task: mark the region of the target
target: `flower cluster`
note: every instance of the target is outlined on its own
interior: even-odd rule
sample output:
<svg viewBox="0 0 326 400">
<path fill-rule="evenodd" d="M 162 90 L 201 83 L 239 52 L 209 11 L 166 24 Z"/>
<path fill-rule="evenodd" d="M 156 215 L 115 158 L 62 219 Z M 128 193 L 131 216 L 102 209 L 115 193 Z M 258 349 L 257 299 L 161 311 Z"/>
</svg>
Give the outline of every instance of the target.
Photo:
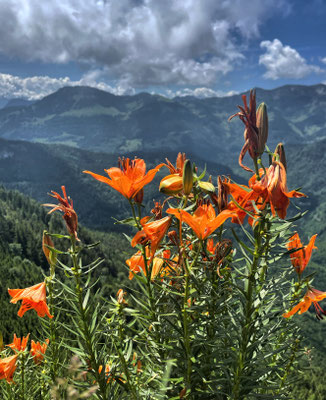
<svg viewBox="0 0 326 400">
<path fill-rule="evenodd" d="M 21 338 L 17 338 L 16 334 L 14 334 L 14 338 L 12 343 L 11 343 L 6 346 L 10 348 L 16 353 L 14 355 L 3 358 L 0 358 L 0 379 L 5 379 L 9 383 L 13 383 L 13 376 L 17 367 L 17 362 L 20 356 L 25 353 L 30 333 L 25 337 Z M 49 342 L 48 338 L 42 345 L 38 342 L 31 341 L 30 355 L 33 359 L 36 365 L 42 362 Z"/>
</svg>

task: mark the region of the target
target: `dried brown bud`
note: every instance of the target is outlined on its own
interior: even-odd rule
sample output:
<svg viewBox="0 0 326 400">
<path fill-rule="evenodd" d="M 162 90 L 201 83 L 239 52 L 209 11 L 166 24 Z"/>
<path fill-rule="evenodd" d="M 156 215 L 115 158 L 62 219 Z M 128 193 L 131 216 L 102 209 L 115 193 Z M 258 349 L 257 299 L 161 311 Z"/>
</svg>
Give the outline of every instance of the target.
<svg viewBox="0 0 326 400">
<path fill-rule="evenodd" d="M 228 200 L 229 190 L 227 185 L 225 185 L 226 178 L 225 178 L 222 180 L 221 176 L 218 176 L 217 182 L 218 190 L 218 209 L 219 213 L 226 209 L 228 205 Z"/>
<path fill-rule="evenodd" d="M 179 241 L 177 233 L 175 230 L 173 230 L 168 233 L 168 237 L 173 244 L 178 247 L 179 247 Z"/>
<path fill-rule="evenodd" d="M 152 210 L 151 209 L 151 213 L 155 216 L 155 220 L 163 219 L 162 218 L 162 214 L 163 204 L 162 206 L 159 200 L 159 202 L 155 202 L 154 200 L 154 206 Z"/>
<path fill-rule="evenodd" d="M 179 397 L 180 399 L 184 399 L 184 395 L 185 397 L 187 390 L 185 386 L 181 391 L 180 390 Z"/>
<path fill-rule="evenodd" d="M 222 264 L 225 258 L 229 255 L 232 250 L 232 241 L 229 239 L 224 239 L 216 245 L 215 254 L 215 258 L 218 263 L 218 264 Z"/>
</svg>

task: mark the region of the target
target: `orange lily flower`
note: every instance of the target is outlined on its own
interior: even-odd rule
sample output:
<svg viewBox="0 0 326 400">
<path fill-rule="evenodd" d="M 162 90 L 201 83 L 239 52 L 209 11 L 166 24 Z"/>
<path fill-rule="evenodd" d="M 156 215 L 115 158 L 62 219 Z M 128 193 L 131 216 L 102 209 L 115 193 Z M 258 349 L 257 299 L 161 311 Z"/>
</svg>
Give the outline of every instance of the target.
<svg viewBox="0 0 326 400">
<path fill-rule="evenodd" d="M 190 226 L 200 240 L 204 240 L 210 235 L 229 218 L 231 218 L 236 215 L 234 211 L 224 210 L 216 217 L 215 211 L 213 207 L 210 203 L 204 203 L 197 208 L 193 215 L 181 209 L 177 209 L 169 208 L 166 212 L 173 215 L 181 221 L 183 221 Z"/>
<path fill-rule="evenodd" d="M 143 159 L 137 159 L 131 160 L 128 158 L 119 159 L 119 164 L 120 168 L 113 167 L 103 171 L 108 174 L 109 178 L 99 175 L 89 171 L 82 171 L 85 173 L 92 175 L 96 179 L 107 184 L 119 192 L 128 199 L 133 199 L 143 187 L 152 181 L 159 170 L 164 164 L 160 164 L 146 173 L 146 165 Z"/>
<path fill-rule="evenodd" d="M 131 246 L 135 247 L 138 243 L 145 244 L 150 241 L 151 247 L 151 253 L 153 257 L 159 245 L 166 233 L 170 226 L 171 222 L 171 218 L 172 217 L 168 216 L 161 219 L 146 223 L 148 217 L 143 218 L 140 222 L 141 222 L 143 228 L 141 231 L 137 232 L 131 242 Z"/>
<path fill-rule="evenodd" d="M 318 303 L 319 302 L 325 298 L 326 298 L 326 292 L 323 292 L 313 288 L 309 288 L 303 299 L 288 312 L 284 314 L 283 313 L 283 317 L 287 318 L 293 315 L 297 312 L 299 311 L 299 315 L 307 311 L 311 305 L 312 304 L 314 305 L 317 319 L 323 319 L 323 315 L 326 315 L 326 313 L 321 307 Z"/>
<path fill-rule="evenodd" d="M 43 206 L 50 207 L 54 207 L 49 211 L 49 215 L 50 214 L 55 211 L 60 211 L 64 213 L 63 218 L 66 224 L 68 232 L 72 235 L 75 236 L 76 240 L 79 240 L 77 236 L 78 218 L 76 213 L 73 207 L 73 202 L 71 198 L 67 196 L 65 186 L 61 186 L 62 191 L 64 197 L 62 197 L 56 192 L 52 191 L 50 195 L 58 200 L 60 204 L 54 205 L 56 204 L 43 204 Z"/>
<path fill-rule="evenodd" d="M 290 254 L 291 261 L 294 268 L 296 269 L 297 273 L 301 274 L 304 270 L 309 262 L 310 258 L 311 258 L 312 250 L 318 248 L 314 245 L 317 235 L 317 234 L 313 235 L 310 240 L 308 245 L 304 246 L 303 245 L 299 237 L 298 233 L 295 233 L 289 240 L 287 246 L 287 250 L 300 249 Z"/>
<path fill-rule="evenodd" d="M 229 193 L 235 201 L 239 204 L 240 208 L 232 201 L 228 203 L 227 209 L 232 210 L 235 214 L 232 218 L 232 223 L 237 223 L 243 224 L 245 217 L 249 214 L 246 212 L 254 213 L 256 212 L 253 206 L 252 201 L 254 201 L 258 209 L 263 209 L 265 205 L 260 198 L 260 195 L 248 187 L 244 185 L 240 185 L 227 181 L 222 182 L 228 189 Z M 249 217 L 248 220 L 251 226 L 253 217 Z"/>
<path fill-rule="evenodd" d="M 33 308 L 37 312 L 38 316 L 43 317 L 46 315 L 50 318 L 54 317 L 50 313 L 48 307 L 46 303 L 46 286 L 45 282 L 43 282 L 30 287 L 23 289 L 7 289 L 11 297 L 12 295 L 11 303 L 16 304 L 18 300 L 22 300 L 22 305 L 18 312 L 18 316 L 22 317 L 26 311 Z"/>
<path fill-rule="evenodd" d="M 277 214 L 282 219 L 286 218 L 287 209 L 290 202 L 289 198 L 293 198 L 306 197 L 306 195 L 300 192 L 293 190 L 288 192 L 286 181 L 287 182 L 285 167 L 282 163 L 275 161 L 272 164 L 268 169 L 265 175 L 264 174 L 259 182 L 255 174 L 249 181 L 249 186 L 266 201 L 270 203 L 271 209 L 273 216 Z M 260 173 L 264 172 L 261 168 Z"/>
<path fill-rule="evenodd" d="M 17 338 L 16 334 L 14 334 L 14 338 L 12 343 L 7 345 L 7 346 L 11 348 L 15 351 L 17 350 L 18 352 L 23 351 L 25 350 L 29 337 L 30 334 L 29 334 L 25 337 L 21 338 Z"/>
<path fill-rule="evenodd" d="M 0 379 L 6 379 L 8 383 L 12 383 L 13 375 L 15 371 L 16 367 L 16 362 L 19 354 L 15 354 L 15 355 L 1 359 L 0 360 Z"/>
<path fill-rule="evenodd" d="M 137 251 L 130 259 L 126 260 L 126 264 L 130 267 L 129 280 L 133 279 L 134 275 L 142 270 L 146 276 L 146 270 L 145 265 L 144 258 L 141 251 Z M 152 268 L 151 277 L 152 281 L 157 275 L 163 276 L 164 272 L 162 269 L 164 262 L 163 258 L 157 257 L 150 259 L 150 254 L 148 249 L 146 249 L 147 265 L 147 270 L 149 270 L 152 262 Z"/>
<path fill-rule="evenodd" d="M 33 358 L 35 364 L 37 364 L 41 363 L 44 357 L 47 347 L 49 343 L 49 339 L 45 339 L 47 340 L 42 344 L 39 343 L 41 342 L 34 342 L 32 339 L 31 344 L 31 348 L 30 353 Z"/>
</svg>

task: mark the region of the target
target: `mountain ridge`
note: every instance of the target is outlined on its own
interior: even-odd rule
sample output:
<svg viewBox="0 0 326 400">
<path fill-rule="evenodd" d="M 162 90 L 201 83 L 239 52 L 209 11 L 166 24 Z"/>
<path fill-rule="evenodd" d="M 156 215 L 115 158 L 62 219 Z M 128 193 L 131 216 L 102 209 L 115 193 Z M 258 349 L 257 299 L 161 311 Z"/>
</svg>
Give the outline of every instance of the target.
<svg viewBox="0 0 326 400">
<path fill-rule="evenodd" d="M 155 151 L 161 149 L 162 145 L 171 151 L 181 148 L 212 161 L 217 160 L 224 163 L 225 154 L 237 153 L 242 146 L 242 137 L 243 127 L 240 121 L 234 120 L 229 123 L 227 118 L 238 110 L 236 105 L 242 102 L 241 95 L 219 98 L 211 98 L 201 99 L 188 96 L 170 99 L 162 96 L 142 93 L 131 96 L 117 96 L 99 89 L 82 87 L 65 87 L 27 106 L 0 109 L 0 137 L 12 140 L 26 140 L 31 142 L 64 144 L 69 146 L 114 154 L 135 151 Z M 326 121 L 323 110 L 326 106 L 326 85 L 320 84 L 311 86 L 287 85 L 276 89 L 268 90 L 257 88 L 257 103 L 264 101 L 268 107 L 271 133 L 269 142 L 272 147 L 281 141 L 287 143 L 307 143 L 326 139 Z M 223 151 L 219 156 L 217 148 Z"/>
</svg>

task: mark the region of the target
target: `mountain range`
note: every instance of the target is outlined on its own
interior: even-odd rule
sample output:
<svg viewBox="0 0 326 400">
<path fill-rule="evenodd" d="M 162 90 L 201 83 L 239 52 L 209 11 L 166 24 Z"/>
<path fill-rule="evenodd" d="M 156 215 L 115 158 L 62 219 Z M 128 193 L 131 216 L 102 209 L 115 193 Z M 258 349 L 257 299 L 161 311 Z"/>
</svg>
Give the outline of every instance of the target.
<svg viewBox="0 0 326 400">
<path fill-rule="evenodd" d="M 230 156 L 238 152 L 242 145 L 242 123 L 238 120 L 228 121 L 228 117 L 237 111 L 237 104 L 242 105 L 241 95 L 228 97 L 199 99 L 194 97 L 176 97 L 172 99 L 146 93 L 129 96 L 117 96 L 91 87 L 65 87 L 31 104 L 6 107 L 0 110 L 0 137 L 12 140 L 23 140 L 47 144 L 56 143 L 88 150 L 104 152 L 112 154 L 143 151 L 150 152 L 158 150 L 165 152 L 182 150 L 193 154 L 198 157 L 229 164 L 225 159 L 226 152 Z M 326 123 L 324 112 L 326 105 L 326 86 L 321 84 L 313 86 L 290 85 L 271 90 L 256 89 L 258 103 L 263 101 L 267 104 L 271 129 L 269 143 L 272 147 L 281 141 L 287 144 L 315 142 L 326 138 Z"/>
<path fill-rule="evenodd" d="M 113 229 L 112 214 L 119 218 L 125 216 L 127 205 L 117 193 L 81 172 L 86 169 L 102 174 L 104 169 L 117 165 L 118 156 L 137 156 L 145 159 L 149 167 L 164 161 L 165 156 L 174 162 L 178 151 L 183 151 L 203 170 L 206 163 L 208 172 L 214 176 L 227 175 L 241 183 L 246 183 L 248 174 L 237 166 L 238 153 L 243 143 L 243 126 L 239 120 L 227 121 L 228 117 L 237 110 L 236 104 L 241 104 L 241 95 L 223 98 L 199 99 L 192 97 L 182 97 L 171 99 L 143 93 L 133 96 L 117 96 L 90 87 L 66 87 L 32 104 L 8 106 L 0 110 L 0 145 L 0 179 L 6 187 L 15 188 L 42 202 L 48 202 L 46 193 L 52 190 L 60 191 L 60 185 L 66 185 L 69 194 L 79 203 L 81 215 L 87 226 L 103 230 Z M 326 148 L 326 120 L 323 110 L 326 106 L 326 85 L 304 86 L 294 85 L 271 90 L 256 89 L 258 102 L 263 101 L 268 105 L 269 121 L 269 144 L 271 148 L 281 140 L 285 142 L 288 161 L 288 172 L 289 188 L 304 185 L 303 190 L 310 198 L 301 203 L 313 213 L 308 223 L 312 230 L 317 224 L 322 232 L 326 215 L 325 189 L 323 182 L 326 166 L 325 152 Z M 148 204 L 158 195 L 153 185 L 146 190 Z M 162 170 L 161 176 L 168 172 Z"/>
</svg>

